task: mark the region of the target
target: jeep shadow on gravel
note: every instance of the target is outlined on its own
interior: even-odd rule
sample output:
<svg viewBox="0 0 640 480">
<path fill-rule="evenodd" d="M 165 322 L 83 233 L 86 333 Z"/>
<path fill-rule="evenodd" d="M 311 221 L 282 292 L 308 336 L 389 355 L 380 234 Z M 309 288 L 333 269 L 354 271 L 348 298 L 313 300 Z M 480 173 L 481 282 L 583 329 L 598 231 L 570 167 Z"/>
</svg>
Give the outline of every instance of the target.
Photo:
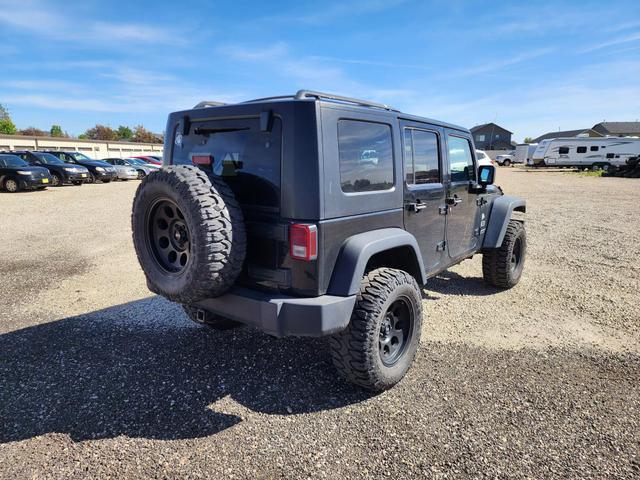
<svg viewBox="0 0 640 480">
<path fill-rule="evenodd" d="M 299 91 L 296 95 L 259 99 L 236 104 L 203 102 L 191 110 L 169 114 L 166 130 L 164 168 L 145 177 L 134 199 L 132 221 L 134 246 L 151 290 L 183 306 L 190 319 L 222 330 L 247 323 L 275 336 L 328 336 L 335 367 L 348 381 L 373 390 L 385 390 L 402 379 L 416 355 L 422 327 L 421 285 L 441 271 L 482 252 L 484 281 L 499 288 L 513 288 L 522 274 L 527 243 L 523 219 L 512 212 L 525 212 L 525 200 L 504 195 L 493 183 L 495 167 L 476 165 L 472 136 L 465 128 L 406 114 L 381 104 L 317 92 Z"/>
</svg>

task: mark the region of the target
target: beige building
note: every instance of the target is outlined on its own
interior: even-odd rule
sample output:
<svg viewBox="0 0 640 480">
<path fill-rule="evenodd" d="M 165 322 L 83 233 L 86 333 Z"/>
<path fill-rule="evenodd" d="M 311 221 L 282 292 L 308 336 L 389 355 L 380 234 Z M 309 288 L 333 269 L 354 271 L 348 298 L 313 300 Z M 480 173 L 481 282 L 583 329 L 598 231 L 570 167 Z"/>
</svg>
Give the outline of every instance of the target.
<svg viewBox="0 0 640 480">
<path fill-rule="evenodd" d="M 125 158 L 131 156 L 149 155 L 162 156 L 163 152 L 163 144 L 154 144 L 114 141 L 84 140 L 67 138 L 12 135 L 0 135 L 0 151 L 35 150 L 52 150 L 75 151 L 81 152 L 94 159 L 113 157 Z"/>
</svg>

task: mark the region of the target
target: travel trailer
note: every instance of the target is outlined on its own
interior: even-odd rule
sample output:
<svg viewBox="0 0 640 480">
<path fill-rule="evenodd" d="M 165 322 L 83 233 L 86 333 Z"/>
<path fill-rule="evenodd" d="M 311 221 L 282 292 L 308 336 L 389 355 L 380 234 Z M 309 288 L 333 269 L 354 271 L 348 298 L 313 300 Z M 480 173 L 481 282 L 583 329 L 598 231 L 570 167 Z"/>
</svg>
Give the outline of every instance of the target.
<svg viewBox="0 0 640 480">
<path fill-rule="evenodd" d="M 538 145 L 537 142 L 533 144 L 518 144 L 516 147 L 514 159 L 514 163 L 530 164 L 532 163 L 533 155 Z"/>
<path fill-rule="evenodd" d="M 561 138 L 541 140 L 533 154 L 533 165 L 538 166 L 588 167 L 599 167 L 605 169 L 612 165 L 617 166 L 626 165 L 628 159 L 640 156 L 640 138 L 634 137 L 575 137 L 571 138 Z"/>
</svg>

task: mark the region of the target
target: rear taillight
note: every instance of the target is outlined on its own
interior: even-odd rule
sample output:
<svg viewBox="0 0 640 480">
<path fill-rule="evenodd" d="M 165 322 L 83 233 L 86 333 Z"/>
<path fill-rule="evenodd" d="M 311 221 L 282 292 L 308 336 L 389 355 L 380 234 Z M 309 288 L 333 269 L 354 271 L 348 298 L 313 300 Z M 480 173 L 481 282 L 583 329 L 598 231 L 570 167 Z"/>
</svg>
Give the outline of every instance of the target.
<svg viewBox="0 0 640 480">
<path fill-rule="evenodd" d="M 290 245 L 290 256 L 295 259 L 308 261 L 317 259 L 317 247 L 318 241 L 317 226 L 312 224 L 292 224 L 289 229 Z"/>
<path fill-rule="evenodd" d="M 212 156 L 210 155 L 194 155 L 196 154 L 192 155 L 192 163 L 195 165 L 203 165 L 208 166 L 212 164 Z"/>
</svg>

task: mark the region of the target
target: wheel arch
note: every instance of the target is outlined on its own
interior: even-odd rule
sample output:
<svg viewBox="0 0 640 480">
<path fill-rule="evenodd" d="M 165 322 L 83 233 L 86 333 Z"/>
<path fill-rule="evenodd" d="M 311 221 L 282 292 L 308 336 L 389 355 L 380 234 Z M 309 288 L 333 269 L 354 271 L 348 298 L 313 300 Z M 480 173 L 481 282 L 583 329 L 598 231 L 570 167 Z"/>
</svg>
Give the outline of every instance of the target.
<svg viewBox="0 0 640 480">
<path fill-rule="evenodd" d="M 492 203 L 486 234 L 485 234 L 482 247 L 483 250 L 498 248 L 500 247 L 504 238 L 509 222 L 512 218 L 514 211 L 526 213 L 526 201 L 518 197 L 504 195 L 494 199 Z"/>
<path fill-rule="evenodd" d="M 360 282 L 367 271 L 382 266 L 401 269 L 408 272 L 421 284 L 426 284 L 426 275 L 421 253 L 417 241 L 413 235 L 400 228 L 386 228 L 362 233 L 351 236 L 344 243 L 334 266 L 327 293 L 333 295 L 347 296 L 357 294 L 360 288 Z"/>
</svg>

